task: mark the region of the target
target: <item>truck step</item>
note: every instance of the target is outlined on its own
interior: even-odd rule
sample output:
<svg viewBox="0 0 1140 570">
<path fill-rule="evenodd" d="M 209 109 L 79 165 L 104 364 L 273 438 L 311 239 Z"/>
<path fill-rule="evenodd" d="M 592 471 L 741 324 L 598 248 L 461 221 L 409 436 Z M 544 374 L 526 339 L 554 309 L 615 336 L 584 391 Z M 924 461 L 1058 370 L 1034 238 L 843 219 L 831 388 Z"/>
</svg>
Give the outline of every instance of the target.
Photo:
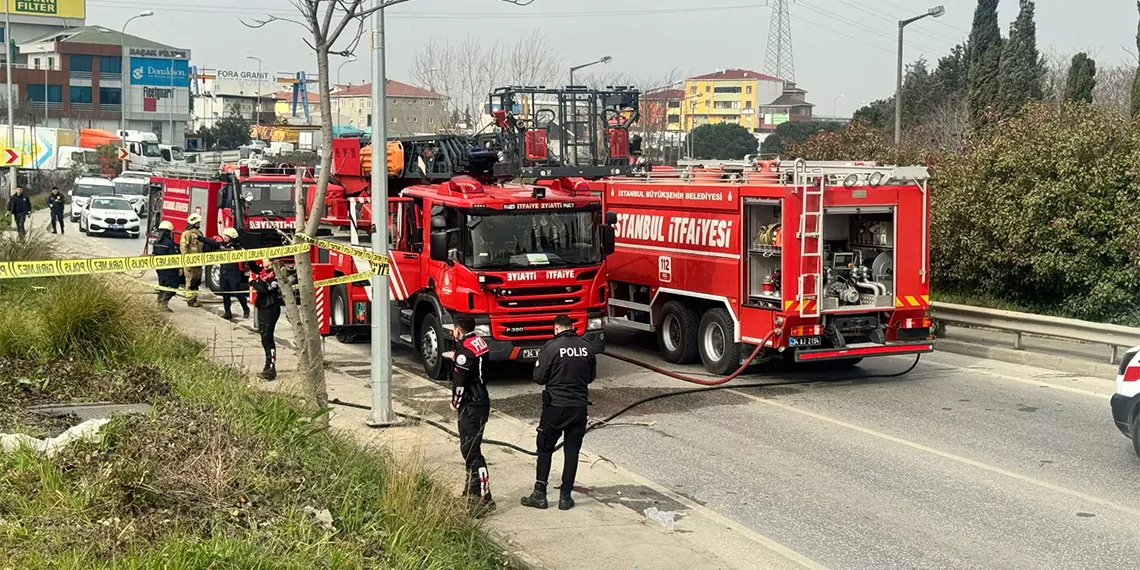
<svg viewBox="0 0 1140 570">
<path fill-rule="evenodd" d="M 399 336 L 399 337 L 401 341 L 410 344 L 412 343 L 412 339 L 411 335 L 403 334 Z"/>
</svg>

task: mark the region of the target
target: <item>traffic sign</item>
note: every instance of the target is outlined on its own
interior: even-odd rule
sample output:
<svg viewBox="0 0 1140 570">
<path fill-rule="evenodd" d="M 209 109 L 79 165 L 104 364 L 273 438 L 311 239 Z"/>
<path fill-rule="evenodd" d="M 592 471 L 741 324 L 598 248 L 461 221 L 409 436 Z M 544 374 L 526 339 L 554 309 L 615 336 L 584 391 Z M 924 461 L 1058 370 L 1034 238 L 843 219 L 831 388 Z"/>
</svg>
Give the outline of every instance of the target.
<svg viewBox="0 0 1140 570">
<path fill-rule="evenodd" d="M 20 154 L 15 150 L 10 148 L 4 149 L 3 158 L 3 165 L 8 166 L 17 165 L 20 161 Z"/>
<path fill-rule="evenodd" d="M 128 150 L 125 148 L 119 148 L 118 151 L 118 160 L 123 161 L 127 160 L 128 158 Z"/>
</svg>

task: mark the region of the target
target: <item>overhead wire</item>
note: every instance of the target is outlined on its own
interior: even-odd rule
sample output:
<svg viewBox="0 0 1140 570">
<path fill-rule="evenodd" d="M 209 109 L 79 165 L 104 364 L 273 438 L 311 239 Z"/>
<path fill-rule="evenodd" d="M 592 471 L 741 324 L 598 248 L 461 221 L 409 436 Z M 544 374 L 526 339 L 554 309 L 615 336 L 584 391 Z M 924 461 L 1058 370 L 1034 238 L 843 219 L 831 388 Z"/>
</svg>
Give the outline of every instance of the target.
<svg viewBox="0 0 1140 570">
<path fill-rule="evenodd" d="M 857 26 L 869 33 L 893 42 L 897 41 L 897 37 L 890 33 L 881 30 L 843 15 L 813 6 L 804 2 L 799 2 L 797 6 L 840 21 L 849 23 Z M 938 53 L 949 50 L 941 49 L 936 49 L 926 45 L 910 40 L 904 40 L 904 44 L 923 51 L 928 52 Z M 895 50 L 891 50 L 893 54 Z"/>
</svg>

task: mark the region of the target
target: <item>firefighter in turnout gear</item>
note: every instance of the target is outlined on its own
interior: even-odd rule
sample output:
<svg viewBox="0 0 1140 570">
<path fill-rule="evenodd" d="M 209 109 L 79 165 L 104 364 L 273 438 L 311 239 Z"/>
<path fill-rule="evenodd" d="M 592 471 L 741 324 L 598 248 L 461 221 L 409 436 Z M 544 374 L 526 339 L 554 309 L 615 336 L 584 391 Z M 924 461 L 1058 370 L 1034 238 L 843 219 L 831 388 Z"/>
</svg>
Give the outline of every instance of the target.
<svg viewBox="0 0 1140 570">
<path fill-rule="evenodd" d="M 276 324 L 279 318 L 284 300 L 272 266 L 269 261 L 263 260 L 259 263 L 250 261 L 250 285 L 256 294 L 255 302 L 257 327 L 265 354 L 265 365 L 263 370 L 258 376 L 265 380 L 272 381 L 276 379 L 276 354 L 274 336 Z"/>
<path fill-rule="evenodd" d="M 203 235 L 200 228 L 202 219 L 201 215 L 195 213 L 188 216 L 186 229 L 181 233 L 180 247 L 182 254 L 191 254 L 202 253 L 203 247 L 201 239 Z M 200 307 L 201 305 L 197 297 L 202 280 L 203 271 L 201 267 L 187 267 L 182 270 L 185 277 L 187 290 L 187 307 Z"/>
<path fill-rule="evenodd" d="M 567 510 L 574 506 L 572 495 L 578 464 L 578 458 L 587 426 L 588 386 L 596 378 L 596 357 L 590 344 L 576 334 L 570 316 L 560 315 L 554 319 L 555 337 L 542 348 L 533 376 L 537 383 L 544 385 L 542 397 L 543 406 L 537 433 L 537 453 L 536 482 L 532 494 L 521 499 L 521 505 L 542 509 L 547 508 L 546 489 L 552 462 L 552 456 L 560 437 L 564 435 L 564 464 L 558 509 Z"/>
<path fill-rule="evenodd" d="M 489 489 L 487 464 L 481 449 L 484 429 L 490 414 L 490 399 L 483 376 L 483 359 L 489 350 L 485 341 L 474 332 L 475 324 L 471 317 L 461 316 L 455 320 L 451 333 L 457 344 L 453 356 L 452 378 L 453 387 L 452 410 L 458 413 L 458 430 L 460 437 L 460 450 L 466 465 L 466 483 L 464 491 L 473 514 L 481 516 L 495 509 L 495 504 Z"/>
</svg>

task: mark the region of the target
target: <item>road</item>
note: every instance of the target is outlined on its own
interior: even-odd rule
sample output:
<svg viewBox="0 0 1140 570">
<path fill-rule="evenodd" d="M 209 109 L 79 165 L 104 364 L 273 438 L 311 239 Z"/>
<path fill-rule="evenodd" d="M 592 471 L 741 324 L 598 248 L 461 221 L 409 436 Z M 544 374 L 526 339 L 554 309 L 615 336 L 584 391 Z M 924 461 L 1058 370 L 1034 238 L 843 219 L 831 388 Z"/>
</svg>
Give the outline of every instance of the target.
<svg viewBox="0 0 1140 570">
<path fill-rule="evenodd" d="M 1140 463 L 1111 421 L 1108 404 L 1112 381 L 938 352 L 925 358 L 904 378 L 841 380 L 849 375 L 887 374 L 905 369 L 913 359 L 893 358 L 867 361 L 851 372 L 806 372 L 801 369 L 756 371 L 735 384 L 826 377 L 837 379 L 828 383 L 764 389 L 743 387 L 665 399 L 636 408 L 613 425 L 590 433 L 585 447 L 623 467 L 659 483 L 830 568 L 1116 568 L 1133 566 L 1140 554 L 1134 531 L 1140 523 Z M 592 395 L 592 417 L 601 418 L 640 398 L 693 386 L 612 358 L 602 357 Z M 535 421 L 539 406 L 538 388 L 529 382 L 527 367 L 495 367 L 491 391 L 498 410 Z M 651 337 L 611 329 L 612 351 L 658 364 Z M 87 238 L 97 240 L 125 256 L 138 253 L 142 241 Z M 396 350 L 396 365 L 413 372 L 421 369 L 411 354 Z M 366 361 L 368 345 L 354 345 L 353 351 Z M 673 367 L 699 375 L 698 367 Z"/>
</svg>

